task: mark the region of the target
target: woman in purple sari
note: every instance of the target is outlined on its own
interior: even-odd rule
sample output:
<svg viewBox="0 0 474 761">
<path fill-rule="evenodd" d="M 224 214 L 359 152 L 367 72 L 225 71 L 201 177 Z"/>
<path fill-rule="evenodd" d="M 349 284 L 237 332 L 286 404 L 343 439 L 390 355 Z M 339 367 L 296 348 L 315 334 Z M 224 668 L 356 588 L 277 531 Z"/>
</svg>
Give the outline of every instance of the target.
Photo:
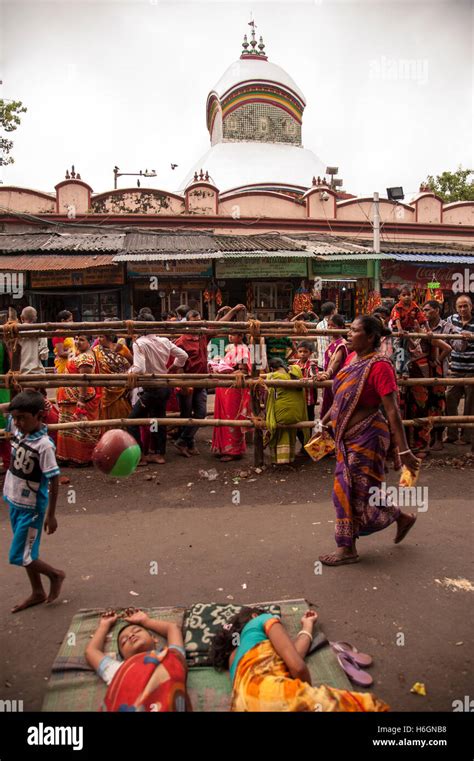
<svg viewBox="0 0 474 761">
<path fill-rule="evenodd" d="M 336 513 L 336 552 L 320 556 L 321 563 L 333 566 L 357 562 L 359 558 L 356 548 L 356 539 L 383 529 L 395 522 L 397 526 L 395 543 L 401 542 L 416 521 L 416 515 L 403 513 L 399 507 L 386 504 L 383 495 L 383 484 L 385 477 L 385 462 L 389 448 L 391 431 L 402 462 L 413 474 L 419 466 L 419 461 L 409 449 L 397 402 L 397 385 L 392 363 L 378 352 L 381 336 L 390 333 L 377 318 L 365 315 L 355 319 L 350 328 L 347 343 L 349 355 L 344 366 L 337 375 L 333 384 L 334 402 L 322 420 L 323 425 L 329 423 L 336 442 L 336 467 L 333 494 L 333 501 Z M 382 404 L 385 415 L 380 409 Z"/>
<path fill-rule="evenodd" d="M 334 378 L 347 359 L 348 351 L 345 339 L 341 335 L 329 345 L 324 354 L 324 371 L 317 374 L 317 380 L 329 380 Z M 320 418 L 323 418 L 331 407 L 333 402 L 333 395 L 332 388 L 324 388 L 323 397 L 320 412 Z M 335 314 L 329 319 L 328 326 L 331 329 L 345 328 L 345 323 L 343 315 Z"/>
</svg>

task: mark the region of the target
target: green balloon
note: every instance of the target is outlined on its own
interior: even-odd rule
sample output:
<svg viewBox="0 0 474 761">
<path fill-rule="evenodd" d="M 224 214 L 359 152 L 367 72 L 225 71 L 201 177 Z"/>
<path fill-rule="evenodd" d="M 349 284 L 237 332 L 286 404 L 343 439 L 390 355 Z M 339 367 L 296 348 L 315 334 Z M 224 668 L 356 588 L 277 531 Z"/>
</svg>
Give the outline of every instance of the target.
<svg viewBox="0 0 474 761">
<path fill-rule="evenodd" d="M 126 477 L 132 474 L 136 469 L 140 460 L 141 454 L 140 446 L 137 444 L 128 447 L 121 453 L 116 462 L 109 475 L 116 477 Z"/>
</svg>

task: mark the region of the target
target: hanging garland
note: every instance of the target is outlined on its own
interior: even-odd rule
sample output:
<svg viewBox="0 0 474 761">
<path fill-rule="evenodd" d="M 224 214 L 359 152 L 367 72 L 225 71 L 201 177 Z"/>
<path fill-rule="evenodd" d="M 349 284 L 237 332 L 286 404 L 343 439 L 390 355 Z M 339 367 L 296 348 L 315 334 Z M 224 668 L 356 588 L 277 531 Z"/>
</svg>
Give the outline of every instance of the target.
<svg viewBox="0 0 474 761">
<path fill-rule="evenodd" d="M 381 305 L 382 301 L 380 293 L 373 290 L 369 293 L 367 301 L 367 312 L 370 314 L 379 306 Z"/>
</svg>

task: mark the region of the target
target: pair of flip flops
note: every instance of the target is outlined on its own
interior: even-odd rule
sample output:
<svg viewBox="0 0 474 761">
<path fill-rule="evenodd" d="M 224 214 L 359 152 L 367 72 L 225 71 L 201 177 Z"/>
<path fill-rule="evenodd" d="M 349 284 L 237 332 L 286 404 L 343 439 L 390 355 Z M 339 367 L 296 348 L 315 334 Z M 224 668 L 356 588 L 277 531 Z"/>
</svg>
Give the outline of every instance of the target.
<svg viewBox="0 0 474 761">
<path fill-rule="evenodd" d="M 329 642 L 337 657 L 339 663 L 351 681 L 356 684 L 363 687 L 370 687 L 373 683 L 373 677 L 364 670 L 374 662 L 370 655 L 360 652 L 353 646 L 349 643 L 343 642 Z"/>
</svg>

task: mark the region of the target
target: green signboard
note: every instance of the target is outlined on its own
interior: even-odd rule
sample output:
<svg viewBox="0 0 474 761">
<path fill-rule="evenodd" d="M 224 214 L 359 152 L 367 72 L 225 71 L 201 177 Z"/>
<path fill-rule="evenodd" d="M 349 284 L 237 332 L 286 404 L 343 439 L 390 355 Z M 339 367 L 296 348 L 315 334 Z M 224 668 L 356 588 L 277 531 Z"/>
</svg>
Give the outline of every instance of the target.
<svg viewBox="0 0 474 761">
<path fill-rule="evenodd" d="M 368 277 L 368 262 L 364 260 L 360 261 L 334 261 L 324 262 L 313 260 L 312 263 L 312 267 L 313 275 L 324 277 L 325 275 L 329 276 L 360 277 Z"/>
<path fill-rule="evenodd" d="M 146 279 L 151 276 L 166 277 L 170 277 L 178 275 L 206 278 L 212 277 L 212 262 L 208 260 L 189 261 L 175 260 L 171 260 L 167 263 L 158 261 L 140 262 L 128 262 L 127 267 L 127 273 L 129 278 L 138 279 Z"/>
<path fill-rule="evenodd" d="M 282 257 L 274 258 L 233 258 L 223 262 L 220 261 L 216 262 L 216 278 L 223 279 L 241 278 L 245 279 L 264 278 L 297 277 L 306 278 L 308 273 L 307 260 L 304 258 Z"/>
</svg>

